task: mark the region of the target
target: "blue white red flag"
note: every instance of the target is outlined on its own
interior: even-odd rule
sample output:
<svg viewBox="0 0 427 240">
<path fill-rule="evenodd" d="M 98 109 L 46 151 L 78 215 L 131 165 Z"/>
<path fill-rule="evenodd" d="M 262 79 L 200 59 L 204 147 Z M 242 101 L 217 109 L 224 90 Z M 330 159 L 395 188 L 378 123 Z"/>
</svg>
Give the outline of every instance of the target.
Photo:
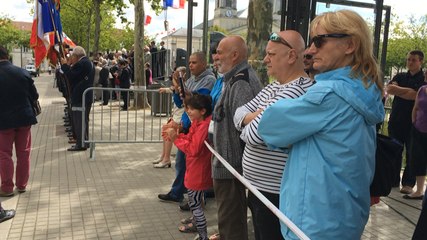
<svg viewBox="0 0 427 240">
<path fill-rule="evenodd" d="M 184 9 L 185 5 L 185 0 L 164 0 L 163 2 L 163 6 L 164 8 L 171 7 L 177 9 Z"/>
<path fill-rule="evenodd" d="M 39 67 L 44 58 L 46 57 L 50 48 L 56 43 L 62 42 L 61 38 L 62 34 L 62 26 L 60 18 L 60 0 L 35 0 L 34 13 L 31 38 L 30 39 L 30 45 L 34 50 L 35 62 L 35 66 Z"/>
<path fill-rule="evenodd" d="M 77 46 L 68 36 L 69 35 L 66 35 L 64 31 L 63 33 L 62 31 L 63 43 L 69 45 L 70 48 L 73 48 Z"/>
</svg>

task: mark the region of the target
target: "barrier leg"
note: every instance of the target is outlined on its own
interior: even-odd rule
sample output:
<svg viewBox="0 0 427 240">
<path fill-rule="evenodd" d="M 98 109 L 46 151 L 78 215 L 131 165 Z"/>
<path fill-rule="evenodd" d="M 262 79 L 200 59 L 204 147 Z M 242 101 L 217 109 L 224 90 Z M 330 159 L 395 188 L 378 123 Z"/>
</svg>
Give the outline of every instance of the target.
<svg viewBox="0 0 427 240">
<path fill-rule="evenodd" d="M 90 146 L 90 160 L 95 161 L 95 143 L 91 142 L 89 146 Z"/>
</svg>

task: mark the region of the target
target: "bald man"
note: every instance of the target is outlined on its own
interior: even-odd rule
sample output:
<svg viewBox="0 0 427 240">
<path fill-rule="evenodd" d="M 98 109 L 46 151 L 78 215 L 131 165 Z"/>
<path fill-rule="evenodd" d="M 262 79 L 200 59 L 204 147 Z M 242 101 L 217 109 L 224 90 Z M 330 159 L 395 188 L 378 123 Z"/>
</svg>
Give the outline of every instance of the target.
<svg viewBox="0 0 427 240">
<path fill-rule="evenodd" d="M 242 106 L 255 97 L 258 92 L 263 88 L 255 72 L 247 62 L 248 50 L 245 41 L 239 36 L 230 36 L 222 39 L 217 48 L 217 53 L 214 57 L 218 67 L 218 71 L 224 74 L 222 94 L 216 104 L 213 115 L 214 121 L 214 132 L 213 137 L 214 145 L 219 154 L 227 160 L 229 164 L 240 173 L 242 173 L 242 156 L 244 147 L 244 143 L 240 140 L 240 133 L 234 126 L 233 117 L 238 107 Z M 220 163 L 218 159 L 214 158 L 212 164 L 212 172 L 214 183 L 214 189 L 218 212 L 218 226 L 221 239 L 232 240 L 244 240 L 248 239 L 247 226 L 247 207 L 245 187 Z"/>
<path fill-rule="evenodd" d="M 277 151 L 269 150 L 257 132 L 259 122 L 262 116 L 262 111 L 280 99 L 285 98 L 297 98 L 306 92 L 309 87 L 313 85 L 313 81 L 309 77 L 304 70 L 304 40 L 298 32 L 290 30 L 272 34 L 266 48 L 266 55 L 264 59 L 264 63 L 267 68 L 267 75 L 276 80 L 267 86 L 254 98 L 246 104 L 238 108 L 234 116 L 234 122 L 237 129 L 242 131 L 241 138 L 246 144 L 244 150 L 242 162 L 243 170 L 243 176 L 268 199 L 277 207 L 279 207 L 279 199 L 281 180 L 283 172 L 288 156 L 283 150 Z M 248 196 L 248 205 L 251 210 L 256 240 L 268 240 L 273 239 L 278 240 L 283 239 L 280 229 L 280 223 L 278 218 L 253 194 L 249 191 Z"/>
</svg>

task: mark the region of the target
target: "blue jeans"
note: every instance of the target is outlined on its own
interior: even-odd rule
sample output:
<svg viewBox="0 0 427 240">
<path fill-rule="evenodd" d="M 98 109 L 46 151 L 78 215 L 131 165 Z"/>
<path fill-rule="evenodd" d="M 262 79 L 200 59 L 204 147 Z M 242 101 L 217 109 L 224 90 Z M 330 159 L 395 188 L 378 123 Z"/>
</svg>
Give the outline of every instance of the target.
<svg viewBox="0 0 427 240">
<path fill-rule="evenodd" d="M 184 178 L 186 170 L 186 164 L 185 155 L 179 148 L 176 154 L 176 160 L 175 158 L 176 164 L 175 162 L 176 177 L 172 185 L 171 191 L 170 192 L 173 197 L 178 199 L 181 200 L 183 199 L 183 195 L 186 189 L 184 185 Z"/>
</svg>

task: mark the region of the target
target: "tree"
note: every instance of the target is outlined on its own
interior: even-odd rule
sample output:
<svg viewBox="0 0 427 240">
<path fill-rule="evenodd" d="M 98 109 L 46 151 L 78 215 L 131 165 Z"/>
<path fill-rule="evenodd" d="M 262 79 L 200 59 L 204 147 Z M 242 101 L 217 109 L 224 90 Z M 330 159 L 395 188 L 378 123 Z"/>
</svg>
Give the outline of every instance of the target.
<svg viewBox="0 0 427 240">
<path fill-rule="evenodd" d="M 78 45 L 85 47 L 88 54 L 90 50 L 92 36 L 91 32 L 92 26 L 92 16 L 93 8 L 91 2 L 88 0 L 62 0 L 61 3 L 61 20 L 64 32 Z"/>
<path fill-rule="evenodd" d="M 412 50 L 420 50 L 427 54 L 427 42 L 424 40 L 427 39 L 427 15 L 426 15 L 416 20 L 413 16 L 409 18 L 408 22 L 401 21 L 398 16 L 392 15 L 390 38 L 388 41 L 387 52 L 386 66 L 385 75 L 391 75 L 393 69 L 400 72 L 406 68 L 406 64 L 405 59 L 408 52 Z"/>
<path fill-rule="evenodd" d="M 93 0 L 94 11 L 95 15 L 95 23 L 94 42 L 94 46 L 93 51 L 94 57 L 99 51 L 99 45 L 101 29 L 101 22 L 102 18 L 101 13 L 101 5 L 105 3 L 109 6 L 114 7 L 114 9 L 117 13 L 117 16 L 121 18 L 122 23 L 128 22 L 126 21 L 128 20 L 124 17 L 124 13 L 123 9 L 128 7 L 124 4 L 123 0 Z"/>
<path fill-rule="evenodd" d="M 248 29 L 247 42 L 249 49 L 249 59 L 261 80 L 264 85 L 268 84 L 268 79 L 264 65 L 262 60 L 264 56 L 265 48 L 268 42 L 269 35 L 272 30 L 273 15 L 272 12 L 272 4 L 271 0 L 250 0 L 248 10 Z"/>
<path fill-rule="evenodd" d="M 19 46 L 20 47 L 29 47 L 30 32 L 25 30 L 17 29 L 12 25 L 12 20 L 9 18 L 0 16 L 0 45 L 2 45 L 11 50 L 11 48 Z"/>
<path fill-rule="evenodd" d="M 224 33 L 222 34 L 227 35 L 230 33 L 227 30 L 217 25 L 212 25 L 214 26 L 209 27 L 208 31 L 210 32 L 214 32 L 213 31 Z"/>
<path fill-rule="evenodd" d="M 133 1 L 135 13 L 135 22 L 134 27 L 135 31 L 134 46 L 134 75 L 135 85 L 139 87 L 140 86 L 145 86 L 146 84 L 144 70 L 144 54 L 143 47 L 145 46 L 144 25 L 145 12 L 144 11 L 144 0 L 135 0 Z M 161 12 L 162 8 L 161 4 L 161 0 L 151 0 L 151 8 L 155 10 L 157 14 Z M 134 108 L 148 107 L 148 102 L 146 98 L 143 102 L 141 95 L 137 95 L 137 101 L 134 101 L 140 104 Z M 145 103 L 145 106 L 142 106 L 142 103 Z"/>
</svg>

